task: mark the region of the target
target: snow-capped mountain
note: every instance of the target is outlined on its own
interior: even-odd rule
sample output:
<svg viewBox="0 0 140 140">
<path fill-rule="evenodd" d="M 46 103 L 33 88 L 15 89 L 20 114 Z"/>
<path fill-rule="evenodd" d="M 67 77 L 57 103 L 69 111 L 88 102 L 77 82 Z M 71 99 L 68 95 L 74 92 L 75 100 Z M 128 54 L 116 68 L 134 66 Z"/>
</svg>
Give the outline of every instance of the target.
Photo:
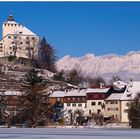
<svg viewBox="0 0 140 140">
<path fill-rule="evenodd" d="M 116 75 L 120 76 L 123 80 L 127 80 L 131 78 L 132 78 L 135 80 L 140 80 L 140 51 L 136 51 L 138 52 L 130 52 L 127 54 L 122 56 L 114 54 L 105 55 L 101 56 L 96 56 L 93 54 L 86 54 L 85 56 L 79 57 L 71 57 L 68 55 L 64 57 L 57 61 L 57 67 L 58 71 L 64 70 L 65 71 L 69 71 L 75 68 L 75 69 L 80 70 L 83 75 L 86 76 L 94 77 L 97 76 L 101 76 L 108 80 L 114 75 Z"/>
</svg>

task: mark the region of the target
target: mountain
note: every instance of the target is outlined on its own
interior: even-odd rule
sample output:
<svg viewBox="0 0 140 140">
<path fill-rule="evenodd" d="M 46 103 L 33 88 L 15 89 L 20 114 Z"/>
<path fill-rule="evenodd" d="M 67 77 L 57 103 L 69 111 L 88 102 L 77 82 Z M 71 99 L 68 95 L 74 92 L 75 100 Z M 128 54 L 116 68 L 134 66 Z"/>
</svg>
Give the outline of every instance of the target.
<svg viewBox="0 0 140 140">
<path fill-rule="evenodd" d="M 80 70 L 83 75 L 84 76 L 88 76 L 92 77 L 101 76 L 107 80 L 111 79 L 113 75 L 117 75 L 121 77 L 122 80 L 128 80 L 131 78 L 134 80 L 140 80 L 140 51 L 134 52 L 129 52 L 129 53 L 125 55 L 120 56 L 122 55 L 111 54 L 100 56 L 96 56 L 93 54 L 86 54 L 85 56 L 79 57 L 72 57 L 68 55 L 64 57 L 57 61 L 57 67 L 58 71 L 64 70 L 65 71 L 69 71 L 73 69 L 75 69 Z"/>
</svg>

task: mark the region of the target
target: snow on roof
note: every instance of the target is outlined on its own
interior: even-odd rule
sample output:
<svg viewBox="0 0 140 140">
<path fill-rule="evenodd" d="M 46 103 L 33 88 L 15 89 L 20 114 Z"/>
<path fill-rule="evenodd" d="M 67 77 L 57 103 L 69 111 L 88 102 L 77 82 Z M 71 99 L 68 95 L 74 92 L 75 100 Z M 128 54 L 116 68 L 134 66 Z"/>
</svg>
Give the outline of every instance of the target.
<svg viewBox="0 0 140 140">
<path fill-rule="evenodd" d="M 136 81 L 132 81 L 134 82 L 131 82 L 128 84 L 126 89 L 124 93 L 121 98 L 121 100 L 133 100 L 137 94 L 138 93 L 140 93 L 140 82 Z"/>
<path fill-rule="evenodd" d="M 24 26 L 17 23 L 18 22 L 12 21 L 6 21 L 8 22 L 4 22 L 4 25 L 6 23 L 13 24 L 17 24 L 18 26 L 17 25 L 15 29 L 17 29 L 13 32 L 15 33 L 12 32 L 7 34 L 12 34 L 22 32 L 23 36 L 24 34 L 27 35 L 31 35 L 36 36 L 36 34 L 35 34 Z"/>
<path fill-rule="evenodd" d="M 107 99 L 104 100 L 120 100 L 122 95 L 124 94 L 122 93 L 115 93 L 111 94 Z"/>
<path fill-rule="evenodd" d="M 8 95 L 6 96 L 10 95 L 8 96 L 13 95 L 22 95 L 22 92 L 18 91 L 7 91 L 3 93 L 5 94 L 3 95 Z"/>
<path fill-rule="evenodd" d="M 55 91 L 48 97 L 64 97 L 64 96 L 66 93 L 67 92 L 61 91 Z"/>
<path fill-rule="evenodd" d="M 116 81 L 113 83 L 113 86 L 120 89 L 124 88 L 124 87 L 128 84 L 120 80 Z"/>
<path fill-rule="evenodd" d="M 107 93 L 107 91 L 111 88 L 92 88 L 94 89 L 90 88 L 86 90 L 86 93 Z"/>
<path fill-rule="evenodd" d="M 76 90 L 72 90 L 67 92 L 66 92 L 65 96 L 86 96 L 86 94 L 85 90 L 80 90 L 82 91 Z"/>
<path fill-rule="evenodd" d="M 86 92 L 84 90 L 78 91 L 80 90 L 71 90 L 69 91 L 55 91 L 49 96 L 52 97 L 61 97 L 74 96 L 86 96 Z"/>
</svg>

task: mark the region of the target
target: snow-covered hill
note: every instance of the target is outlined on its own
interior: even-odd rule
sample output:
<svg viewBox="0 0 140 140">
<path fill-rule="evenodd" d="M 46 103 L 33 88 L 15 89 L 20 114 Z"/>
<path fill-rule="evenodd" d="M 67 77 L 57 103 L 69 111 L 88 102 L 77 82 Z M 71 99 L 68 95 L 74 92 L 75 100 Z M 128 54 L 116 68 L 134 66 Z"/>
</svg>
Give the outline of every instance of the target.
<svg viewBox="0 0 140 140">
<path fill-rule="evenodd" d="M 110 78 L 114 75 L 117 75 L 121 77 L 123 80 L 127 80 L 131 78 L 132 78 L 135 80 L 140 80 L 140 51 L 136 51 L 138 52 L 130 52 L 127 54 L 122 56 L 114 54 L 112 54 L 101 56 L 96 56 L 93 54 L 87 54 L 84 56 L 76 58 L 75 57 L 71 57 L 68 55 L 60 59 L 57 63 L 57 67 L 58 71 L 62 70 L 69 71 L 75 68 L 76 69 L 80 70 L 83 75 L 86 76 L 94 77 L 97 76 L 101 76 L 105 78 L 107 80 L 112 79 Z"/>
</svg>

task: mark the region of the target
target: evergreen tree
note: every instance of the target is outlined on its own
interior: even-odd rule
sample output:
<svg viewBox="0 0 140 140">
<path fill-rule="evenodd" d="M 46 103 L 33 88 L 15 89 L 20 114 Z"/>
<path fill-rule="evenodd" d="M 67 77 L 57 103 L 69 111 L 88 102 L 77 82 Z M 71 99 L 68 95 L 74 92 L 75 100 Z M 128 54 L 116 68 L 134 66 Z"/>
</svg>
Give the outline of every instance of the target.
<svg viewBox="0 0 140 140">
<path fill-rule="evenodd" d="M 53 76 L 53 79 L 59 81 L 65 82 L 65 72 L 63 70 L 59 72 Z"/>
<path fill-rule="evenodd" d="M 140 128 L 140 94 L 139 94 L 135 97 L 134 101 L 131 102 L 128 110 L 128 116 L 130 124 L 132 127 L 133 128 Z"/>
<path fill-rule="evenodd" d="M 55 51 L 53 47 L 54 46 L 51 46 L 46 40 L 44 36 L 43 38 L 40 42 L 39 49 L 39 57 L 38 55 L 40 67 L 43 69 L 46 69 L 52 72 L 56 72 L 56 65 L 55 67 L 56 57 Z"/>
<path fill-rule="evenodd" d="M 23 122 L 27 122 L 29 128 L 30 127 L 36 127 L 42 119 L 45 119 L 47 121 L 49 120 L 51 113 L 51 107 L 48 100 L 49 93 L 47 93 L 48 84 L 44 81 L 43 77 L 39 75 L 39 71 L 32 68 L 27 74 L 24 81 L 23 80 L 22 86 L 25 91 L 19 99 L 18 108 L 19 112 L 18 116 L 19 115 Z"/>
<path fill-rule="evenodd" d="M 68 73 L 66 82 L 68 82 L 69 83 L 77 86 L 77 84 L 78 86 L 81 82 L 82 84 L 83 78 L 80 73 L 80 72 L 74 69 L 72 70 Z"/>
<path fill-rule="evenodd" d="M 102 77 L 98 76 L 100 77 L 91 78 L 93 79 L 89 78 L 89 80 L 88 80 L 91 87 L 95 87 L 98 88 L 102 85 L 105 85 L 105 81 Z"/>
</svg>

